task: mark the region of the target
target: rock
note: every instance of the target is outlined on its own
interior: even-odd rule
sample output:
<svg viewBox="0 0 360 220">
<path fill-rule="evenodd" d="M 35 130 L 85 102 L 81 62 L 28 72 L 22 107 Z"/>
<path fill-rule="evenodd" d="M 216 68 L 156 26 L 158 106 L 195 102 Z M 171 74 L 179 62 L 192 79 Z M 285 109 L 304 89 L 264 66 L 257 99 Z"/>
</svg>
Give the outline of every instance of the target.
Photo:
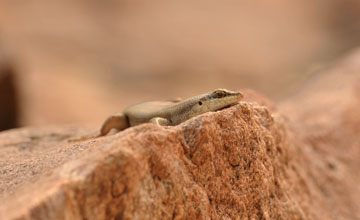
<svg viewBox="0 0 360 220">
<path fill-rule="evenodd" d="M 302 140 L 300 142 L 289 139 L 291 144 L 300 146 L 288 148 L 294 150 L 291 154 L 299 165 L 298 169 L 299 175 L 304 179 L 303 183 L 309 187 L 312 200 L 308 205 L 310 210 L 316 213 L 321 203 L 323 211 L 329 214 L 329 218 L 325 218 L 318 214 L 316 219 L 360 219 L 359 204 L 360 188 L 358 187 L 360 180 L 360 138 L 359 134 L 360 126 L 360 116 L 359 112 L 360 100 L 360 50 L 358 50 L 335 65 L 319 73 L 299 92 L 287 100 L 282 102 L 278 109 L 291 120 L 290 124 L 293 128 L 292 136 Z"/>
<path fill-rule="evenodd" d="M 1 105 L 0 112 L 0 131 L 16 127 L 18 124 L 18 103 L 17 90 L 15 84 L 15 79 L 13 66 L 9 62 L 4 56 L 3 57 L 0 50 L 0 101 Z"/>
<path fill-rule="evenodd" d="M 133 127 L 114 135 L 77 143 L 67 143 L 66 139 L 72 136 L 79 136 L 91 132 L 74 128 L 25 128 L 2 132 L 0 136 L 0 219 L 282 219 L 359 219 L 360 194 L 358 186 L 360 175 L 359 171 L 360 139 L 358 133 L 360 122 L 358 111 L 360 86 L 358 53 L 321 75 L 296 95 L 276 106 L 262 96 L 250 91 L 245 92 L 245 98 L 240 104 L 221 111 L 203 114 L 175 127 L 160 127 L 150 124 Z"/>
</svg>

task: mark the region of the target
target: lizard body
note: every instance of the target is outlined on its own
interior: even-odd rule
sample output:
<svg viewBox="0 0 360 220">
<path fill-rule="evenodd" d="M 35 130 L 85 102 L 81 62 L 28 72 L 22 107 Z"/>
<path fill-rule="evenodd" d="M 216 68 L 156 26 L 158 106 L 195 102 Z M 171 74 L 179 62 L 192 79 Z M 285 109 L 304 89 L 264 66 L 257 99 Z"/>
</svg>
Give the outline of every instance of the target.
<svg viewBox="0 0 360 220">
<path fill-rule="evenodd" d="M 209 93 L 189 98 L 182 101 L 177 100 L 175 101 L 162 101 L 146 102 L 134 105 L 127 108 L 121 113 L 112 115 L 107 118 L 100 129 L 100 134 L 93 136 L 85 136 L 78 139 L 72 139 L 68 141 L 80 141 L 103 136 L 109 133 L 111 129 L 116 129 L 120 131 L 132 126 L 150 122 L 159 125 L 177 125 L 193 117 L 207 112 L 219 110 L 229 106 L 237 104 L 243 96 L 243 93 L 231 91 L 224 89 L 217 89 Z"/>
</svg>

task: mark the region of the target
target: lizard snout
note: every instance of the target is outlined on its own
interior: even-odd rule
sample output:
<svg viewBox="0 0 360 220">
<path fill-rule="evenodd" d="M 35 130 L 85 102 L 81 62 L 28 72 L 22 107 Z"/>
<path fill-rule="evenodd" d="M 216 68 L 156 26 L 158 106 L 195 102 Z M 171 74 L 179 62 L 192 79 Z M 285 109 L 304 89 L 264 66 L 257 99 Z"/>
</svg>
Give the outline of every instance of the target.
<svg viewBox="0 0 360 220">
<path fill-rule="evenodd" d="M 245 95 L 241 92 L 235 92 L 231 95 L 236 96 L 237 96 L 239 100 L 243 98 L 244 96 Z"/>
</svg>

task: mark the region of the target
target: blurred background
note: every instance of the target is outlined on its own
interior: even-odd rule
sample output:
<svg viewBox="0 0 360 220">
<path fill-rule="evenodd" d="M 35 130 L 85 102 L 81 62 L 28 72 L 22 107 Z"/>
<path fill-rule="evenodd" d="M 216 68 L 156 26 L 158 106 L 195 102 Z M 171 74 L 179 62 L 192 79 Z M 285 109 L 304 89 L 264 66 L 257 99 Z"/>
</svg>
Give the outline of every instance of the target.
<svg viewBox="0 0 360 220">
<path fill-rule="evenodd" d="M 360 44 L 360 0 L 299 0 L 295 1 L 281 0 L 266 1 L 236 0 L 219 1 L 215 0 L 180 1 L 152 0 L 0 0 L 0 129 L 5 129 L 22 126 L 40 126 L 52 124 L 76 124 L 86 126 L 99 126 L 108 115 L 120 111 L 126 106 L 146 100 L 160 100 L 178 97 L 187 97 L 204 93 L 216 88 L 240 89 L 251 88 L 266 95 L 276 102 L 292 93 L 317 71 L 348 52 Z"/>
</svg>

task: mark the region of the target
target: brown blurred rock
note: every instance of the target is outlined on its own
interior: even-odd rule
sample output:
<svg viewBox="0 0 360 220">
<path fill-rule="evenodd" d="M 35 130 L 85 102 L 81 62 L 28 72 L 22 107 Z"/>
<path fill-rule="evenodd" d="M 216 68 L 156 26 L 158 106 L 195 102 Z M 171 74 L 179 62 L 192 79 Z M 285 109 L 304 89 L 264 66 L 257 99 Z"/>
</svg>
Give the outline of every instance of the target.
<svg viewBox="0 0 360 220">
<path fill-rule="evenodd" d="M 298 164 L 303 165 L 296 170 L 303 179 L 302 185 L 306 184 L 313 199 L 308 205 L 308 209 L 316 212 L 320 203 L 324 206 L 333 219 L 360 219 L 359 207 L 360 190 L 359 186 L 360 180 L 360 113 L 359 109 L 360 103 L 360 49 L 356 51 L 331 68 L 324 70 L 312 78 L 304 88 L 279 106 L 283 115 L 287 116 L 294 131 L 290 134 L 298 139 L 302 139 L 300 143 L 289 138 L 293 151 L 291 154 Z M 294 189 L 302 190 L 302 186 L 295 186 Z M 318 219 L 329 219 L 320 216 Z"/>
<path fill-rule="evenodd" d="M 16 89 L 15 82 L 14 70 L 11 64 L 3 57 L 0 52 L 0 101 L 1 105 L 0 112 L 0 131 L 16 127 L 18 119 L 18 112 L 17 93 Z"/>
<path fill-rule="evenodd" d="M 295 96 L 280 104 L 278 112 L 274 106 L 267 106 L 268 100 L 250 91 L 244 95 L 248 98 L 238 105 L 222 111 L 204 114 L 175 127 L 160 127 L 148 124 L 131 128 L 112 136 L 71 144 L 64 141 L 71 136 L 79 136 L 88 132 L 70 128 L 27 128 L 0 133 L 0 170 L 1 190 L 0 219 L 359 219 L 360 193 L 358 186 L 360 175 L 359 171 L 360 139 L 358 134 L 360 119 L 358 112 L 360 85 L 359 78 L 360 52 L 331 69 L 324 72 L 328 75 L 318 77 Z"/>
</svg>

